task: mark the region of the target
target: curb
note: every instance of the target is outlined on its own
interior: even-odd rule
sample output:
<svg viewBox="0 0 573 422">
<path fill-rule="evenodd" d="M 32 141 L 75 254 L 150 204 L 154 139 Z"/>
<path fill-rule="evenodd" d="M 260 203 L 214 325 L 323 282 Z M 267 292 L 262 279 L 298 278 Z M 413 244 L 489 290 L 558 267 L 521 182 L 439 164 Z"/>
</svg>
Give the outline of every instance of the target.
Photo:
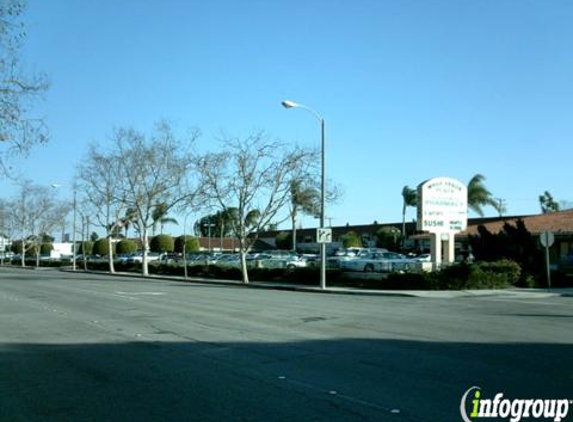
<svg viewBox="0 0 573 422">
<path fill-rule="evenodd" d="M 206 285 L 285 291 L 307 293 L 364 296 L 404 297 L 434 299 L 446 299 L 488 297 L 524 298 L 534 299 L 554 297 L 573 297 L 573 288 L 562 292 L 550 291 L 538 289 L 534 290 L 516 289 L 494 290 L 457 290 L 453 291 L 411 290 L 369 290 L 338 287 L 327 288 L 323 290 L 318 287 L 255 281 L 245 285 L 240 281 L 191 277 L 186 280 L 182 277 L 177 277 L 153 275 L 143 276 L 139 274 L 120 272 L 112 273 L 101 271 L 85 271 L 77 269 L 75 273 L 93 274 L 139 279 L 177 282 L 178 283 L 196 283 Z M 26 267 L 3 267 L 6 268 L 32 270 L 58 270 L 64 272 L 73 272 L 70 267 L 48 267 L 44 268 Z"/>
<path fill-rule="evenodd" d="M 237 281 L 217 279 L 212 279 L 193 277 L 186 280 L 178 277 L 161 276 L 153 275 L 144 276 L 137 274 L 117 272 L 113 274 L 101 271 L 86 271 L 81 270 L 76 272 L 131 278 L 151 280 L 168 281 L 183 283 L 194 283 L 210 285 L 268 290 L 288 291 L 299 292 L 323 294 L 357 295 L 368 296 L 384 296 L 407 297 L 422 297 L 422 296 L 402 291 L 359 290 L 346 289 L 342 288 L 328 288 L 324 290 L 315 287 L 281 284 L 275 284 L 268 282 L 251 282 L 247 284 Z M 69 268 L 61 268 L 60 271 L 67 272 L 74 272 Z"/>
<path fill-rule="evenodd" d="M 540 294 L 544 297 L 573 297 L 573 291 L 563 292 L 549 292 L 545 290 L 518 290 L 514 289 L 496 290 L 476 290 L 428 291 L 414 290 L 410 291 L 404 290 L 366 290 L 338 287 L 327 288 L 323 290 L 318 287 L 294 285 L 256 281 L 245 284 L 239 281 L 191 277 L 186 280 L 180 277 L 176 277 L 152 275 L 145 276 L 129 273 L 111 273 L 100 271 L 88 271 L 86 272 L 101 275 L 110 275 L 135 278 L 183 283 L 195 283 L 220 286 L 297 292 L 323 294 L 367 296 L 404 297 L 434 299 L 446 299 L 488 297 L 519 297 L 540 298 L 530 296 Z M 60 270 L 71 272 L 71 270 L 63 268 Z"/>
</svg>

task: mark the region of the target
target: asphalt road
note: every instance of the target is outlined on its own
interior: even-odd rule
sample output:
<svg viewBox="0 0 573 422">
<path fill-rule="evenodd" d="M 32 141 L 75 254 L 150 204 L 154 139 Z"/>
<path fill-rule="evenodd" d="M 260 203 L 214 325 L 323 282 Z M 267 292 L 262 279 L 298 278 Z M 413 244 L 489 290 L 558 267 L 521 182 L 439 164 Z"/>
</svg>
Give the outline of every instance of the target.
<svg viewBox="0 0 573 422">
<path fill-rule="evenodd" d="M 445 299 L 357 296 L 277 291 L 82 274 L 0 268 L 0 421 L 338 421 L 460 421 L 460 399 L 471 386 L 481 386 L 483 398 L 502 391 L 507 398 L 573 398 L 573 298 L 560 297 L 538 299 L 491 297 Z"/>
</svg>

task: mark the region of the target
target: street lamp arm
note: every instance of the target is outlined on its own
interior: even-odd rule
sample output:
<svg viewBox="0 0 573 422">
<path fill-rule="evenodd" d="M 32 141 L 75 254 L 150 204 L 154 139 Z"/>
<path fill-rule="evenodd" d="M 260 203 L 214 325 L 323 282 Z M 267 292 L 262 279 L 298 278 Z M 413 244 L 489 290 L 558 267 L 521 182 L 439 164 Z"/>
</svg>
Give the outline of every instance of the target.
<svg viewBox="0 0 573 422">
<path fill-rule="evenodd" d="M 315 116 L 320 122 L 324 121 L 323 117 L 316 111 L 313 109 L 303 104 L 300 104 L 293 101 L 287 100 L 281 102 L 282 106 L 286 108 L 300 108 L 305 110 L 309 112 Z"/>
</svg>

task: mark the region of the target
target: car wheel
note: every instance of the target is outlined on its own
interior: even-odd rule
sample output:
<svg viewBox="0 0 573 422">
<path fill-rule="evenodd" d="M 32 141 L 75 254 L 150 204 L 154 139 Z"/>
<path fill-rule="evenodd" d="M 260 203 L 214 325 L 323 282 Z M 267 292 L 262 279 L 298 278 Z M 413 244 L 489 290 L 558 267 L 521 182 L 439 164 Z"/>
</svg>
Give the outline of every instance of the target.
<svg viewBox="0 0 573 422">
<path fill-rule="evenodd" d="M 364 272 L 368 272 L 369 273 L 374 271 L 374 266 L 371 264 L 367 264 L 364 268 Z"/>
</svg>

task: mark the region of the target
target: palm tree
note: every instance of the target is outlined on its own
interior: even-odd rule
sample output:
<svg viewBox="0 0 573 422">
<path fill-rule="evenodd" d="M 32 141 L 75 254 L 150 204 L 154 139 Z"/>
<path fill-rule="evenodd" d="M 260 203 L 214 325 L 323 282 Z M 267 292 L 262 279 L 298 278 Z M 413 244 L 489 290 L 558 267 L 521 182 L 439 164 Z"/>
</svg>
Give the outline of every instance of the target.
<svg viewBox="0 0 573 422">
<path fill-rule="evenodd" d="M 299 211 L 308 215 L 318 215 L 320 212 L 320 194 L 316 188 L 303 186 L 302 180 L 293 180 L 290 185 L 291 201 L 291 211 L 292 233 L 292 250 L 296 252 L 296 221 Z"/>
<path fill-rule="evenodd" d="M 245 217 L 245 225 L 246 227 L 250 227 L 255 226 L 258 222 L 259 218 L 260 220 L 261 213 L 259 210 L 255 209 L 250 211 L 249 211 Z"/>
<path fill-rule="evenodd" d="M 404 248 L 404 244 L 406 235 L 406 226 L 405 219 L 407 207 L 416 207 L 418 203 L 418 194 L 416 189 L 409 188 L 407 185 L 403 187 L 402 194 L 403 199 L 402 220 L 402 248 Z"/>
<path fill-rule="evenodd" d="M 219 212 L 215 216 L 220 229 L 220 244 L 223 249 L 223 237 L 229 235 L 234 236 L 234 230 L 237 225 L 237 221 L 238 209 L 234 207 L 228 207 Z"/>
<path fill-rule="evenodd" d="M 162 235 L 163 231 L 164 225 L 170 223 L 178 225 L 178 221 L 175 219 L 167 216 L 169 209 L 166 203 L 158 203 L 155 207 L 153 211 L 152 216 L 153 223 L 152 230 L 153 236 L 155 236 L 156 228 L 157 224 L 160 223 L 160 232 Z"/>
<path fill-rule="evenodd" d="M 484 182 L 486 178 L 480 174 L 475 174 L 470 180 L 467 187 L 467 196 L 468 208 L 476 213 L 481 217 L 485 216 L 481 206 L 492 206 L 496 211 L 500 212 L 500 205 L 493 197 L 492 193 L 485 187 Z"/>
<path fill-rule="evenodd" d="M 539 200 L 541 208 L 543 214 L 545 214 L 558 211 L 560 210 L 560 206 L 558 202 L 554 200 L 553 196 L 547 191 L 546 191 L 541 195 L 539 196 Z"/>
<path fill-rule="evenodd" d="M 136 217 L 136 210 L 132 208 L 128 208 L 125 212 L 125 216 L 121 219 L 121 223 L 124 228 L 125 232 L 125 235 L 124 235 L 127 240 L 128 236 L 128 231 L 130 226 L 134 224 L 134 221 Z"/>
</svg>

